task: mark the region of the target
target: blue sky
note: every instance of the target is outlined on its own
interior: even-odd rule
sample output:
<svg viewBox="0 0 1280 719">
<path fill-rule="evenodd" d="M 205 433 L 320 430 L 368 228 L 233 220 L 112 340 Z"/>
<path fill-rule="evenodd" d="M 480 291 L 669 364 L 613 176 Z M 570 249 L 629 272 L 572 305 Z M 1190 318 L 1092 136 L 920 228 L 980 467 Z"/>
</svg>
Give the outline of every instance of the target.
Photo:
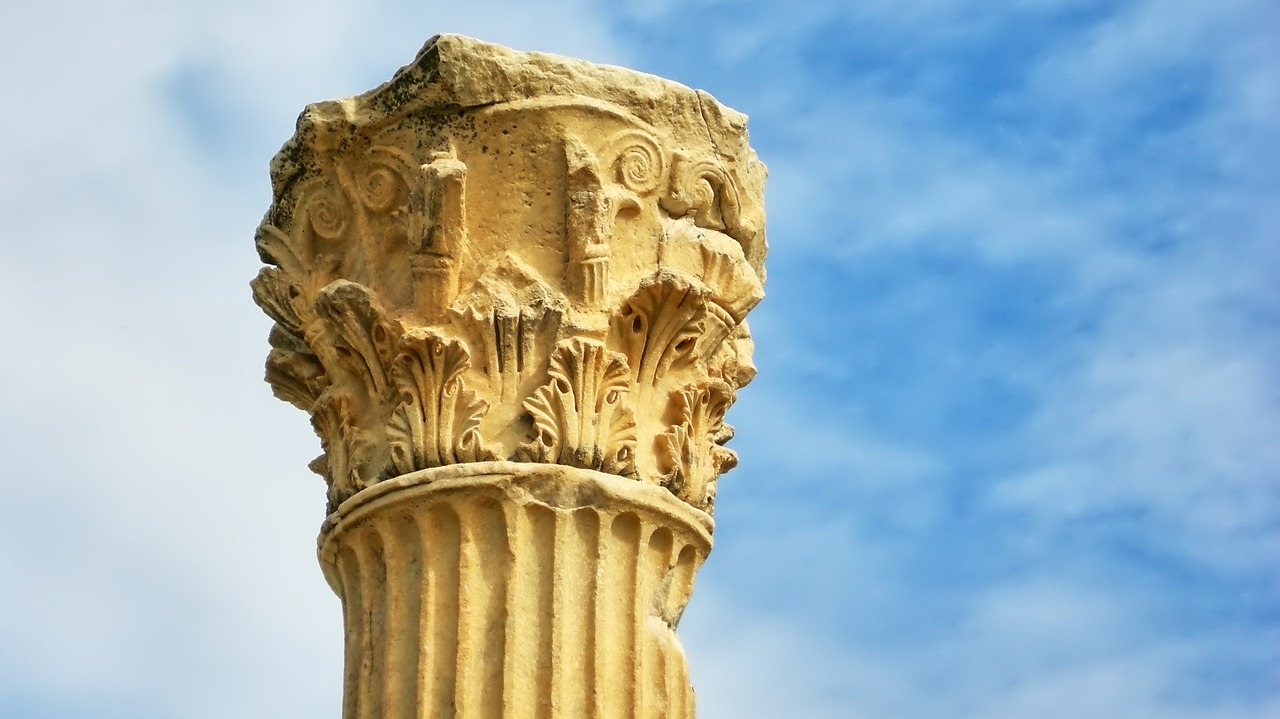
<svg viewBox="0 0 1280 719">
<path fill-rule="evenodd" d="M 770 168 L 768 298 L 751 316 L 760 375 L 731 412 L 741 466 L 720 481 L 716 542 L 682 626 L 703 719 L 987 719 L 1077 717 L 1245 719 L 1280 716 L 1280 8 L 1268 0 L 725 2 L 693 0 L 418 3 L 297 1 L 4 3 L 0 4 L 0 86 L 9 108 L 0 119 L 0 477 L 7 503 L 0 529 L 0 715 L 14 719 L 332 717 L 340 712 L 341 612 L 313 557 L 324 507 L 324 485 L 304 465 L 319 449 L 303 414 L 272 398 L 261 378 L 269 322 L 251 302 L 247 282 L 258 270 L 252 231 L 271 200 L 266 165 L 305 103 L 362 92 L 385 80 L 433 34 L 446 31 L 653 72 L 708 91 L 749 116 L 753 145 Z"/>
</svg>

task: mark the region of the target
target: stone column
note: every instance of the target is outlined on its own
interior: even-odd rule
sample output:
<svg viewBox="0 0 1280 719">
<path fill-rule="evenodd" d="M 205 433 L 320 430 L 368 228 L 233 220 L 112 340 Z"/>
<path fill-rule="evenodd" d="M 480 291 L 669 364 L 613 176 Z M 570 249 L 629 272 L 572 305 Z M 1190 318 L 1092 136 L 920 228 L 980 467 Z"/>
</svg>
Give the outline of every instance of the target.
<svg viewBox="0 0 1280 719">
<path fill-rule="evenodd" d="M 255 300 L 274 321 L 266 376 L 277 396 L 308 412 L 325 452 L 310 465 L 328 483 L 329 513 L 319 536 L 319 560 L 346 616 L 344 719 L 692 718 L 694 701 L 675 628 L 710 546 L 717 476 L 736 464 L 723 414 L 754 373 L 745 315 L 763 297 L 763 167 L 747 144 L 745 118 L 705 94 L 652 76 L 543 54 L 519 53 L 459 36 L 437 36 L 387 83 L 361 96 L 308 106 L 271 168 L 274 200 L 255 238 L 265 267 L 252 284 Z"/>
</svg>

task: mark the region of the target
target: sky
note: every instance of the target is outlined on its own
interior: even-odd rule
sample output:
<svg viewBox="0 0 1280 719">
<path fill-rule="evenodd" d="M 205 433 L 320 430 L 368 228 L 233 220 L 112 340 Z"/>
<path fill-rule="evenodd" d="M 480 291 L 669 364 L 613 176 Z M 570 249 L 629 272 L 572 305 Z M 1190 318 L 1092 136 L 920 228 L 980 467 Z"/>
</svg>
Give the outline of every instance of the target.
<svg viewBox="0 0 1280 719">
<path fill-rule="evenodd" d="M 0 309 L 0 716 L 9 719 L 200 719 L 339 716 L 342 619 L 314 555 L 326 490 L 305 465 L 320 450 L 303 413 L 273 398 L 262 377 L 270 321 L 252 303 L 247 282 L 259 271 L 252 233 L 271 200 L 267 166 L 306 103 L 364 92 L 387 79 L 440 31 L 635 68 L 704 89 L 750 117 L 751 142 L 768 167 L 768 297 L 751 315 L 759 375 L 730 412 L 742 465 L 719 481 L 716 543 L 681 625 L 702 719 L 1259 719 L 1280 716 L 1280 10 L 1273 0 L 872 0 L 780 3 L 755 0 L 343 3 L 326 0 L 0 2 Z"/>
</svg>

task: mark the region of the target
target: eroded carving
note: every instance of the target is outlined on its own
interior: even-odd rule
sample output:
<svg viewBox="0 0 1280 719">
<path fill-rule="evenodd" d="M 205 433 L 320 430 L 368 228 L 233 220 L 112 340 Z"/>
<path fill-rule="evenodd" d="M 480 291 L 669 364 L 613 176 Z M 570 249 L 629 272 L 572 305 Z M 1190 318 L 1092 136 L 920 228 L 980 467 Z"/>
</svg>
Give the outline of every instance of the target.
<svg viewBox="0 0 1280 719">
<path fill-rule="evenodd" d="M 597 157 L 576 137 L 571 136 L 566 139 L 565 148 L 567 175 L 566 241 L 568 253 L 567 277 L 571 299 L 590 307 L 599 307 L 603 302 L 608 285 L 611 253 L 609 242 L 618 212 L 627 203 L 636 204 L 630 193 L 620 186 L 607 183 L 602 175 Z"/>
<path fill-rule="evenodd" d="M 349 222 L 349 209 L 345 200 L 339 193 L 327 187 L 313 196 L 307 210 L 307 214 L 314 231 L 323 238 L 332 240 L 340 237 L 346 232 Z"/>
<path fill-rule="evenodd" d="M 422 165 L 426 226 L 410 258 L 411 266 L 413 270 L 418 310 L 427 321 L 443 320 L 448 305 L 456 294 L 458 254 L 465 244 L 467 235 L 465 194 L 466 166 L 448 153 L 438 152 L 433 154 L 430 162 Z"/>
<path fill-rule="evenodd" d="M 670 430 L 657 437 L 660 469 L 663 473 L 663 483 L 680 498 L 697 507 L 710 511 L 714 502 L 717 476 L 737 465 L 737 455 L 722 445 L 732 437 L 732 427 L 723 422 L 724 415 L 734 398 L 733 387 L 721 380 L 707 380 L 687 385 L 673 392 L 671 398 L 673 422 Z"/>
<path fill-rule="evenodd" d="M 614 318 L 614 331 L 620 340 L 632 369 L 634 383 L 646 388 L 652 388 L 675 366 L 687 365 L 695 354 L 696 348 L 705 329 L 708 309 L 708 289 L 696 279 L 668 270 L 661 270 L 653 276 L 643 281 L 633 296 L 624 302 L 620 311 Z"/>
<path fill-rule="evenodd" d="M 354 494 L 368 485 L 367 477 L 361 474 L 362 457 L 369 452 L 370 446 L 366 433 L 354 424 L 357 417 L 352 399 L 349 394 L 331 387 L 325 391 L 311 408 L 312 425 L 320 438 L 323 454 L 311 462 L 310 469 L 327 478 L 329 485 L 328 499 L 330 507 L 335 508 L 344 499 Z"/>
<path fill-rule="evenodd" d="M 531 269 L 510 252 L 487 269 L 468 291 L 456 300 L 451 309 L 456 321 L 468 331 L 490 389 L 501 405 L 516 407 L 533 390 L 530 380 L 541 375 L 566 311 L 566 302 Z"/>
<path fill-rule="evenodd" d="M 327 384 L 323 366 L 302 340 L 277 325 L 272 331 L 269 338 L 272 349 L 268 356 L 266 368 L 266 379 L 272 386 L 276 396 L 305 411 L 310 411 Z"/>
<path fill-rule="evenodd" d="M 343 101 L 311 105 L 300 119 L 297 132 L 272 163 L 274 201 L 255 238 L 265 267 L 252 282 L 255 300 L 274 322 L 266 376 L 277 396 L 310 413 L 325 454 L 311 465 L 327 479 L 334 506 L 369 485 L 424 468 L 489 459 L 553 462 L 604 471 L 666 487 L 688 503 L 709 510 L 716 476 L 733 465 L 722 417 L 736 390 L 755 375 L 745 316 L 763 296 L 763 167 L 746 144 L 745 119 L 702 93 L 627 73 L 626 91 L 601 93 L 614 69 L 585 69 L 541 56 L 495 62 L 492 46 L 444 38 L 378 90 Z M 484 73 L 459 72 L 474 60 Z"/>
<path fill-rule="evenodd" d="M 369 289 L 353 282 L 339 279 L 322 289 L 316 300 L 315 307 L 319 316 L 326 324 L 329 335 L 328 347 L 334 355 L 336 366 L 359 382 L 367 399 L 372 400 L 388 395 L 388 368 L 395 354 L 390 331 L 383 317 L 384 313 Z"/>
</svg>

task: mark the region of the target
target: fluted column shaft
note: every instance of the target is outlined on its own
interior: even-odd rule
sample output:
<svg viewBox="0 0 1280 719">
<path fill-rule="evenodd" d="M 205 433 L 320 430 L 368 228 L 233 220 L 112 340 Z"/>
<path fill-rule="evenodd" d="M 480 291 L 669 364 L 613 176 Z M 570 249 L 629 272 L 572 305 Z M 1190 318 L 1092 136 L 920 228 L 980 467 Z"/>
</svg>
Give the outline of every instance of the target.
<svg viewBox="0 0 1280 719">
<path fill-rule="evenodd" d="M 658 488 L 594 471 L 547 465 L 488 462 L 426 470 L 376 485 L 345 502 L 325 523 L 319 554 L 328 580 L 343 602 L 346 630 L 346 677 L 343 719 L 418 719 L 422 717 L 472 719 L 683 719 L 694 716 L 686 659 L 674 629 L 689 597 L 694 575 L 710 548 L 711 518 Z"/>
</svg>

